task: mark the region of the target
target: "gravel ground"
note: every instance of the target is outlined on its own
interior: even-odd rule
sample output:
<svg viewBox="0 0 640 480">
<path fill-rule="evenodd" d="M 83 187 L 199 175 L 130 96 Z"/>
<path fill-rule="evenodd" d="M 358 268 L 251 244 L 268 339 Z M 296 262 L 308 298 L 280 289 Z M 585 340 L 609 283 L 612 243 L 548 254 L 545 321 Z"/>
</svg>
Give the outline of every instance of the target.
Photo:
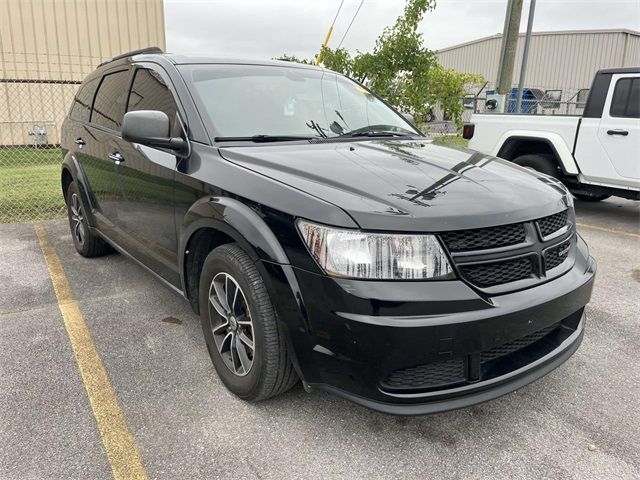
<svg viewBox="0 0 640 480">
<path fill-rule="evenodd" d="M 300 385 L 281 397 L 256 405 L 245 404 L 227 392 L 216 376 L 206 351 L 198 319 L 183 301 L 160 285 L 153 277 L 118 254 L 91 260 L 78 256 L 73 249 L 66 221 L 44 222 L 109 375 L 150 478 L 364 478 L 566 478 L 585 479 L 640 478 L 640 376 L 637 359 L 640 343 L 640 203 L 614 199 L 596 204 L 576 203 L 580 228 L 599 266 L 584 342 L 568 362 L 544 378 L 512 394 L 472 408 L 424 417 L 402 418 L 375 413 L 328 394 L 304 392 Z M 110 478 L 111 471 L 61 317 L 34 230 L 31 224 L 0 224 L 0 479 Z"/>
</svg>

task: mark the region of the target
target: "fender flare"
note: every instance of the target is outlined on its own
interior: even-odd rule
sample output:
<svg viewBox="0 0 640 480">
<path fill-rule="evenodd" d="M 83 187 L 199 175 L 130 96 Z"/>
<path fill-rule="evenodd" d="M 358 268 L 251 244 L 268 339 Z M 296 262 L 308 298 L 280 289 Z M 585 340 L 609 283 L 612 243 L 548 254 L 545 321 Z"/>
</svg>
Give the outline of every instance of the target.
<svg viewBox="0 0 640 480">
<path fill-rule="evenodd" d="M 63 160 L 60 179 L 61 183 L 61 189 L 63 189 L 63 177 L 65 170 L 71 175 L 72 181 L 75 181 L 78 187 L 84 205 L 88 205 L 89 208 L 85 209 L 85 214 L 90 227 L 96 227 L 97 225 L 93 212 L 96 203 L 93 200 L 87 179 L 78 161 L 73 153 L 68 151 Z M 66 191 L 62 191 L 63 197 L 66 195 Z"/>
<path fill-rule="evenodd" d="M 180 230 L 179 250 L 180 254 L 180 268 L 183 269 L 187 247 L 194 233 L 203 228 L 212 228 L 220 231 L 232 238 L 245 248 L 254 261 L 259 259 L 280 264 L 289 264 L 289 260 L 279 242 L 271 230 L 257 213 L 245 204 L 230 197 L 208 196 L 200 199 L 193 204 L 185 215 Z"/>
<path fill-rule="evenodd" d="M 532 140 L 544 142 L 554 151 L 562 169 L 566 174 L 573 175 L 578 175 L 580 172 L 570 149 L 567 145 L 562 136 L 553 132 L 546 132 L 542 131 L 534 132 L 526 130 L 511 130 L 504 133 L 495 145 L 494 150 L 491 154 L 497 156 L 505 144 L 510 140 L 516 139 L 525 140 Z"/>
</svg>

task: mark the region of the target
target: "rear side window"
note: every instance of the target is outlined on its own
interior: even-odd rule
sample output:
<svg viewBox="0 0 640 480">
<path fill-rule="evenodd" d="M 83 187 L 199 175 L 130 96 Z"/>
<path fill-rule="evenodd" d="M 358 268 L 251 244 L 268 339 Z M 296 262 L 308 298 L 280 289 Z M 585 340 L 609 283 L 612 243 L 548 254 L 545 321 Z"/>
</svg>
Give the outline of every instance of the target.
<svg viewBox="0 0 640 480">
<path fill-rule="evenodd" d="M 97 92 L 91 116 L 91 122 L 98 125 L 117 131 L 121 130 L 122 121 L 128 89 L 129 76 L 129 72 L 125 70 L 109 74 L 104 76 Z"/>
<path fill-rule="evenodd" d="M 99 78 L 94 78 L 81 86 L 73 101 L 70 113 L 70 117 L 75 120 L 84 122 L 88 122 L 89 120 L 91 110 L 91 106 Z"/>
<path fill-rule="evenodd" d="M 610 111 L 610 116 L 615 117 L 640 118 L 640 77 L 634 78 L 623 78 L 617 81 L 612 100 Z"/>
<path fill-rule="evenodd" d="M 171 92 L 162 78 L 157 72 L 147 69 L 138 69 L 135 74 L 128 102 L 127 111 L 150 110 L 157 110 L 166 113 L 169 119 L 173 132 L 173 127 L 176 123 L 177 105 Z"/>
</svg>

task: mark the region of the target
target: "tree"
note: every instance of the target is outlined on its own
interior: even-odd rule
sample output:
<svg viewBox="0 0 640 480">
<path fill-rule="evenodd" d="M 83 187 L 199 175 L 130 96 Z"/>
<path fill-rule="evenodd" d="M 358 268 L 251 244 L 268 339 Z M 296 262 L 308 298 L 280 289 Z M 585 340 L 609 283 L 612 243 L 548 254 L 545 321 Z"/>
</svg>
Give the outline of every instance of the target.
<svg viewBox="0 0 640 480">
<path fill-rule="evenodd" d="M 446 69 L 438 64 L 436 53 L 425 48 L 422 36 L 417 29 L 426 12 L 433 10 L 436 4 L 436 0 L 407 0 L 403 14 L 390 27 L 386 27 L 376 41 L 373 51 L 369 53 L 358 52 L 353 56 L 345 49 L 324 47 L 322 51 L 322 62 L 325 67 L 349 76 L 365 84 L 395 107 L 413 115 L 419 123 L 425 122 L 428 115 L 434 106 L 438 105 L 445 111 L 460 125 L 463 109 L 461 101 L 465 94 L 465 84 L 482 82 L 482 76 L 459 73 L 451 69 Z M 303 63 L 315 63 L 306 59 Z"/>
</svg>

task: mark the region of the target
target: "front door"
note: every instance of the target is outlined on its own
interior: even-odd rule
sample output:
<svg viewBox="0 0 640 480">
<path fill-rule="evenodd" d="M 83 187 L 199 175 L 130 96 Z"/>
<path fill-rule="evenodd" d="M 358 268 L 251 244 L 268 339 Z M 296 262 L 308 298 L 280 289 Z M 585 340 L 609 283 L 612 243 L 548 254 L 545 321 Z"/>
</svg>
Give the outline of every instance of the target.
<svg viewBox="0 0 640 480">
<path fill-rule="evenodd" d="M 139 260 L 175 286 L 180 287 L 180 276 L 178 270 L 177 239 L 174 215 L 174 181 L 177 159 L 175 154 L 170 151 L 131 143 L 119 138 L 112 153 L 120 157 L 118 171 L 121 193 L 119 198 L 117 226 L 122 232 L 128 245 L 122 245 Z M 173 136 L 181 135 L 181 125 L 178 120 L 177 105 L 164 77 L 162 71 L 145 68 L 136 68 L 127 105 L 127 111 L 145 110 L 157 110 L 165 112 L 170 119 Z"/>
<path fill-rule="evenodd" d="M 121 194 L 117 171 L 117 166 L 109 154 L 120 133 L 130 79 L 130 70 L 121 68 L 118 70 L 107 72 L 100 81 L 94 101 L 88 125 L 83 126 L 76 140 L 84 143 L 78 147 L 83 153 L 77 157 L 87 180 L 89 193 L 93 203 L 92 208 L 101 230 L 116 242 L 117 233 L 114 228 L 118 215 L 118 200 Z"/>
<path fill-rule="evenodd" d="M 612 77 L 611 86 L 608 93 L 598 132 L 598 138 L 609 160 L 620 177 L 640 180 L 640 77 L 636 74 L 617 74 Z"/>
</svg>

